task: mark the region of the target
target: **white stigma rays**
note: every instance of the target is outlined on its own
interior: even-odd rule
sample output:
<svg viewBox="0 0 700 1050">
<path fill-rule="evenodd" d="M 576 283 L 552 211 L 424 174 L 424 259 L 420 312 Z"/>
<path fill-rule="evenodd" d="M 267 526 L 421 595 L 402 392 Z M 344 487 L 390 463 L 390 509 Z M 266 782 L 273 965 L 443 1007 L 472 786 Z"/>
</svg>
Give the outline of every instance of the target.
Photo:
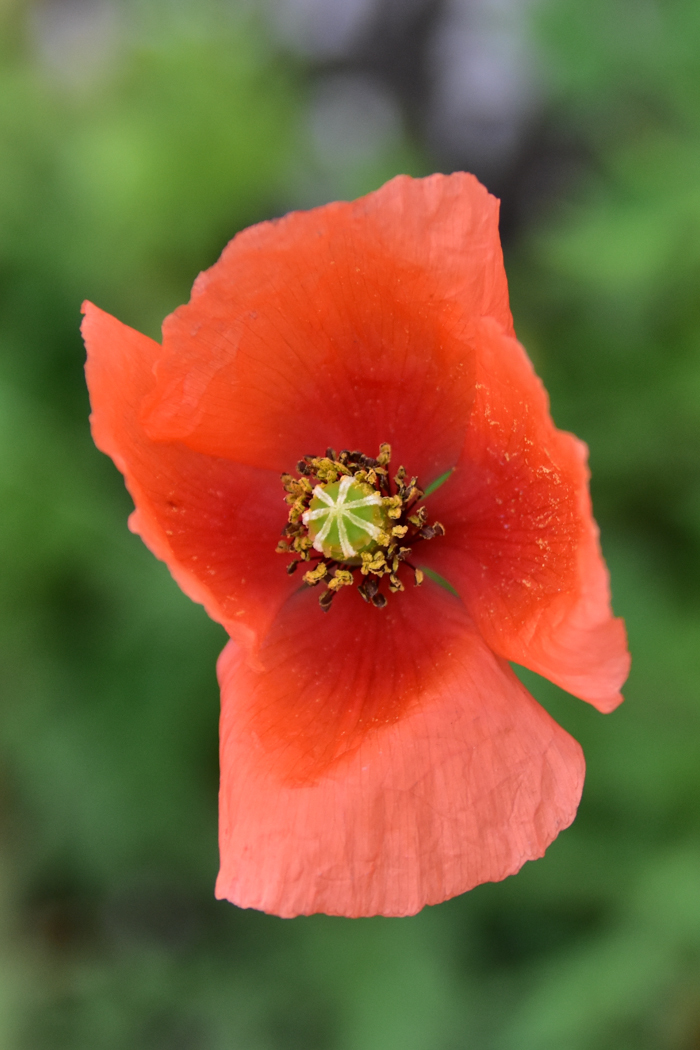
<svg viewBox="0 0 700 1050">
<path fill-rule="evenodd" d="M 337 525 L 340 546 L 344 557 L 349 560 L 357 556 L 358 551 L 351 543 L 348 537 L 348 523 L 365 533 L 372 540 L 378 540 L 382 530 L 373 523 L 354 513 L 358 509 L 382 504 L 382 495 L 375 491 L 359 499 L 347 499 L 350 488 L 355 484 L 353 477 L 345 476 L 340 481 L 336 500 L 323 487 L 318 484 L 313 491 L 313 497 L 327 505 L 305 512 L 302 516 L 302 521 L 306 526 L 311 521 L 326 518 L 314 540 L 313 546 L 318 552 L 324 553 L 324 543 L 334 525 Z"/>
</svg>

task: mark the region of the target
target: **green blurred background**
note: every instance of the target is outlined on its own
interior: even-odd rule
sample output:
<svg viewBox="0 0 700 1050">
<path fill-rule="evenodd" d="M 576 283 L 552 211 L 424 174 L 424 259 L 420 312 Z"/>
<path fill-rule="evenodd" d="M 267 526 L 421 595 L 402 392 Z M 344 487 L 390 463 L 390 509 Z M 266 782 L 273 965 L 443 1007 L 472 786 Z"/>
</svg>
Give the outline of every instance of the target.
<svg viewBox="0 0 700 1050">
<path fill-rule="evenodd" d="M 700 5 L 694 0 L 272 0 L 264 2 L 68 0 L 0 0 L 0 689 L 0 1050 L 668 1050 L 700 1049 Z M 627 621 L 634 661 L 623 707 L 607 718 L 530 674 L 531 690 L 585 748 L 589 774 L 578 818 L 541 859 L 514 877 L 404 920 L 313 917 L 286 921 L 215 902 L 218 697 L 214 669 L 224 633 L 178 591 L 167 572 L 125 528 L 130 502 L 115 468 L 91 446 L 78 331 L 80 301 L 86 297 L 157 338 L 162 317 L 187 298 L 192 281 L 239 228 L 263 218 L 370 190 L 400 170 L 418 175 L 457 167 L 473 170 L 503 199 L 503 235 L 517 329 L 550 391 L 555 421 L 590 442 L 595 506 L 612 575 L 615 608 Z"/>
</svg>

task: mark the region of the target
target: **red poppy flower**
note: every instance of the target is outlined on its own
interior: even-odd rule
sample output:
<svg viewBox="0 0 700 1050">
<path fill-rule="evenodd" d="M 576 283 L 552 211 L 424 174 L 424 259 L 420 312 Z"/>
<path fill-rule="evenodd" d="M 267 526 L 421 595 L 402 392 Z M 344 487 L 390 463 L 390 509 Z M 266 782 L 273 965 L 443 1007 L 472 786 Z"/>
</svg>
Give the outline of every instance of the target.
<svg viewBox="0 0 700 1050">
<path fill-rule="evenodd" d="M 529 667 L 605 712 L 616 707 L 628 668 L 624 627 L 610 612 L 608 581 L 589 504 L 585 445 L 552 425 L 545 393 L 513 331 L 497 229 L 498 203 L 468 174 L 414 180 L 402 176 L 361 200 L 330 205 L 253 227 L 238 235 L 194 286 L 192 298 L 165 321 L 161 346 L 87 303 L 84 322 L 94 441 L 121 469 L 136 506 L 130 523 L 182 586 L 232 636 L 218 664 L 222 692 L 219 897 L 285 916 L 306 913 L 406 915 L 490 880 L 500 880 L 542 852 L 575 815 L 585 770 L 580 748 L 528 694 L 505 661 Z M 289 575 L 278 552 L 280 546 L 314 576 Z"/>
</svg>

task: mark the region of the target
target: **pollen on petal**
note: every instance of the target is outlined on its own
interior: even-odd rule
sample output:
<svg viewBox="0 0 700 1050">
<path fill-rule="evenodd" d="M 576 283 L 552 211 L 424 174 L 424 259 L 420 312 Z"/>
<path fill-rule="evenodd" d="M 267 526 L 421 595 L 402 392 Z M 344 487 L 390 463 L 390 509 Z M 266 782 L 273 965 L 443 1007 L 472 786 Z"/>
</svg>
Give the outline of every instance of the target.
<svg viewBox="0 0 700 1050">
<path fill-rule="evenodd" d="M 622 701 L 620 690 L 630 668 L 623 622 L 611 613 L 608 574 L 602 559 L 588 491 L 587 449 L 573 435 L 557 430 L 550 417 L 547 396 L 522 347 L 490 321 L 483 322 L 478 347 L 476 397 L 461 459 L 452 477 L 428 500 L 432 510 L 451 525 L 444 539 L 424 552 L 426 566 L 435 568 L 459 590 L 486 642 L 499 654 L 532 669 L 606 712 Z"/>
<path fill-rule="evenodd" d="M 87 303 L 84 326 L 94 439 L 122 471 L 136 508 L 129 522 L 187 592 L 232 636 L 217 665 L 222 692 L 219 897 L 279 914 L 406 915 L 484 882 L 504 878 L 541 853 L 574 816 L 584 780 L 581 749 L 530 697 L 505 661 L 521 662 L 606 711 L 617 705 L 628 664 L 623 625 L 611 613 L 608 582 L 589 501 L 585 446 L 553 427 L 545 392 L 514 335 L 498 234 L 498 202 L 471 176 L 460 173 L 417 180 L 401 176 L 359 201 L 330 205 L 253 227 L 234 238 L 215 265 L 197 279 L 190 302 L 165 320 L 162 347 Z"/>
</svg>

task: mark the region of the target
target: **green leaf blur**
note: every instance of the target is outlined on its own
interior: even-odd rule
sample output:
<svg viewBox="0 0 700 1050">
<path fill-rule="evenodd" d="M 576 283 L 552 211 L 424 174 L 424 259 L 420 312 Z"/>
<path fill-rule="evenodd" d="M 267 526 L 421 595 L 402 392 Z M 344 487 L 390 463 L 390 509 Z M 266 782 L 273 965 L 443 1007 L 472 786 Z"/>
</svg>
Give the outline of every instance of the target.
<svg viewBox="0 0 700 1050">
<path fill-rule="evenodd" d="M 616 611 L 627 619 L 634 662 L 623 708 L 607 718 L 525 671 L 532 692 L 583 745 L 589 772 L 579 817 L 540 860 L 517 875 L 405 920 L 278 919 L 215 902 L 218 693 L 214 665 L 225 638 L 125 526 L 131 505 L 118 473 L 90 442 L 78 325 L 83 297 L 157 338 L 162 316 L 187 299 L 192 281 L 240 227 L 312 201 L 315 172 L 304 121 L 309 85 L 304 67 L 275 48 L 250 10 L 223 4 L 124 4 L 112 36 L 61 69 L 38 52 L 28 5 L 7 0 L 0 7 L 0 624 L 0 844 L 0 1048 L 21 1050 L 694 1050 L 700 1043 L 700 14 L 696 0 L 548 0 L 533 19 L 557 125 L 575 129 L 589 160 L 556 207 L 526 221 L 506 253 L 516 326 L 550 392 L 555 421 L 590 443 L 595 507 L 612 575 Z M 405 137 L 333 176 L 338 196 L 363 193 L 399 170 L 428 171 L 423 151 Z"/>
</svg>

